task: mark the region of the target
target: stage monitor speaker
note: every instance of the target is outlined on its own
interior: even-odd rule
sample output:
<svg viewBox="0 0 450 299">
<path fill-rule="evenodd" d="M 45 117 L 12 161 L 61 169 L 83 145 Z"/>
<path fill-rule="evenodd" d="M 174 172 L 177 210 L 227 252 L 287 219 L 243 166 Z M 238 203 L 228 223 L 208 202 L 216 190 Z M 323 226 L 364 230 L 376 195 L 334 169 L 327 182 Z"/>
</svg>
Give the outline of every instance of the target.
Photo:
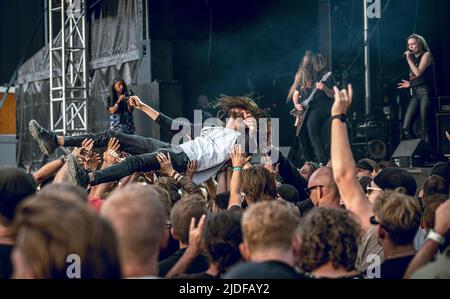
<svg viewBox="0 0 450 299">
<path fill-rule="evenodd" d="M 399 145 L 392 155 L 392 160 L 400 167 L 424 167 L 425 163 L 424 159 L 427 154 L 425 151 L 425 143 L 420 139 L 416 139 L 412 140 L 407 140 L 401 141 Z"/>
<path fill-rule="evenodd" d="M 442 96 L 438 97 L 438 102 L 439 112 L 444 113 L 449 113 L 450 111 L 450 96 Z"/>
<path fill-rule="evenodd" d="M 445 133 L 446 131 L 450 133 L 450 113 L 438 113 L 436 118 L 437 124 L 436 126 L 438 139 L 438 149 L 440 152 L 448 157 L 450 156 L 450 142 L 446 137 Z"/>
<path fill-rule="evenodd" d="M 402 141 L 394 152 L 391 159 L 400 167 L 429 167 L 433 166 L 435 162 L 446 160 L 444 156 L 435 150 L 430 146 L 420 139 L 416 139 L 412 140 L 406 140 Z"/>
</svg>

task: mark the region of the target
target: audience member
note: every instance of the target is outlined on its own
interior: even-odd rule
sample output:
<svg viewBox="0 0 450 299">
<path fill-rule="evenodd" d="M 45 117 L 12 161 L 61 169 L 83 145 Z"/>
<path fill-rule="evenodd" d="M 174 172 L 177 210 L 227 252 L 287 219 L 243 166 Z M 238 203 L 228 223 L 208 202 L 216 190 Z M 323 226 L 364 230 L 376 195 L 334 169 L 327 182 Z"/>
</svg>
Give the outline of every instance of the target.
<svg viewBox="0 0 450 299">
<path fill-rule="evenodd" d="M 35 193 L 36 191 L 36 184 L 32 175 L 27 173 L 22 169 L 11 167 L 2 167 L 0 170 L 0 279 L 10 278 L 12 271 L 11 254 L 13 249 L 14 241 L 12 229 L 12 224 L 16 214 L 16 208 L 25 198 Z"/>
<path fill-rule="evenodd" d="M 123 277 L 128 278 L 157 278 L 158 274 L 158 259 L 160 248 L 167 246 L 168 233 L 165 228 L 167 217 L 166 211 L 157 191 L 152 186 L 134 185 L 129 185 L 124 188 L 114 192 L 108 199 L 102 207 L 101 214 L 110 221 L 117 235 L 119 252 L 122 268 Z"/>
</svg>

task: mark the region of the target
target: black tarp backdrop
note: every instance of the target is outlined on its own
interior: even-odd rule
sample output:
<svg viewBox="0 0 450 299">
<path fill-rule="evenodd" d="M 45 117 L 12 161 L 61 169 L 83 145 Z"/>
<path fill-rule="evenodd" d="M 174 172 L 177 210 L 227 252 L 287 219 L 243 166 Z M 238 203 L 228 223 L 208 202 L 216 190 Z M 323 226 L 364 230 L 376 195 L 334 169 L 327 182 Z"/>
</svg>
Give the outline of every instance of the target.
<svg viewBox="0 0 450 299">
<path fill-rule="evenodd" d="M 107 129 L 109 125 L 109 118 L 106 108 L 106 104 L 110 89 L 110 85 L 114 78 L 121 77 L 128 83 L 136 82 L 137 66 L 139 55 L 138 45 L 143 39 L 143 14 L 142 0 L 111 0 L 102 2 L 91 10 L 88 17 L 89 62 L 89 85 L 88 116 L 89 131 L 96 132 Z M 44 47 L 21 66 L 16 84 L 17 104 L 17 133 L 19 142 L 17 153 L 19 165 L 34 168 L 42 163 L 44 158 L 28 132 L 28 121 L 33 118 L 49 128 L 49 66 L 48 47 Z M 61 61 L 57 59 L 53 62 L 55 67 L 60 66 Z"/>
<path fill-rule="evenodd" d="M 317 8 L 317 0 L 297 1 L 239 0 L 149 0 L 149 38 L 171 41 L 173 54 L 173 80 L 182 84 L 182 101 L 185 116 L 191 118 L 198 95 L 205 94 L 213 101 L 220 93 L 231 94 L 240 94 L 254 91 L 263 107 L 272 107 L 273 116 L 282 118 L 280 141 L 282 145 L 290 145 L 294 132 L 288 113 L 290 107 L 284 104 L 286 95 L 299 62 L 306 49 L 318 50 L 318 25 L 320 21 Z M 402 57 L 405 47 L 405 38 L 414 31 L 427 37 L 437 63 L 438 85 L 441 95 L 450 94 L 450 61 L 448 55 L 450 47 L 449 1 L 394 0 L 379 22 L 379 32 L 375 33 L 372 42 L 373 100 L 376 112 L 380 113 L 385 99 L 396 108 L 396 91 L 392 88 L 399 78 L 407 74 L 407 67 Z M 95 34 L 95 30 L 112 30 L 99 38 L 90 37 L 90 53 L 94 56 L 96 51 L 109 58 L 97 60 L 97 70 L 91 70 L 92 97 L 89 107 L 89 125 L 91 131 L 107 128 L 108 118 L 103 103 L 107 89 L 113 77 L 120 75 L 131 81 L 137 80 L 136 75 L 139 62 L 135 47 L 119 47 L 126 55 L 116 56 L 117 52 L 107 52 L 119 40 L 133 44 L 142 39 L 145 34 L 141 1 L 102 1 L 95 9 L 94 17 L 105 16 L 104 22 L 95 29 L 95 21 L 91 25 L 90 33 Z M 362 45 L 362 0 L 331 0 L 333 43 L 333 69 L 338 75 L 342 65 L 347 66 L 354 60 Z M 21 73 L 23 81 L 18 80 L 18 127 L 21 145 L 20 160 L 39 161 L 38 149 L 30 141 L 26 128 L 28 120 L 34 117 L 48 125 L 48 87 L 43 79 L 37 79 L 38 84 L 27 78 L 23 68 Z M 363 58 L 361 55 L 350 71 L 350 82 L 354 83 L 356 91 L 355 102 L 351 110 L 363 116 Z M 118 60 L 113 65 L 105 66 L 110 57 Z M 374 26 L 378 20 L 372 20 L 370 24 Z M 127 31 L 134 27 L 134 35 Z M 409 98 L 403 96 L 406 105 Z M 388 0 L 382 0 L 382 7 Z M 45 73 L 45 66 L 39 70 Z"/>
</svg>

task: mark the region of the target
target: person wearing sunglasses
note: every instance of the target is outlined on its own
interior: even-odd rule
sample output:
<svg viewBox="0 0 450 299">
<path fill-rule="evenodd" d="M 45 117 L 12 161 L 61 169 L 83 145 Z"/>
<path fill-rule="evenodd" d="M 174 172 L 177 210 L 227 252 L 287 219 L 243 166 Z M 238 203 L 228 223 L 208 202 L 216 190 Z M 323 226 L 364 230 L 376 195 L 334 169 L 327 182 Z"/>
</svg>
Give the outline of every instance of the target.
<svg viewBox="0 0 450 299">
<path fill-rule="evenodd" d="M 336 184 L 333 178 L 332 169 L 327 167 L 322 167 L 315 172 L 311 177 L 308 183 L 308 188 L 305 189 L 315 207 L 325 207 L 340 208 L 340 197 L 338 189 Z"/>
</svg>

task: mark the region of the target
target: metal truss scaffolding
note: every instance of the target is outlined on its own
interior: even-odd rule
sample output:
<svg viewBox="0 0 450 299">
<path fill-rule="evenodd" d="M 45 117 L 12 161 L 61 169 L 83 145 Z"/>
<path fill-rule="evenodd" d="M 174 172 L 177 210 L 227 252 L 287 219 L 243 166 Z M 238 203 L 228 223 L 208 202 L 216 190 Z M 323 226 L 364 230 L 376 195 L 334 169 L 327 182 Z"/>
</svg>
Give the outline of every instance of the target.
<svg viewBox="0 0 450 299">
<path fill-rule="evenodd" d="M 87 67 L 86 50 L 87 46 L 86 25 L 86 0 L 49 0 L 49 30 L 50 74 L 50 122 L 52 130 L 67 135 L 79 134 L 87 131 L 87 103 L 88 93 L 87 78 L 88 80 Z M 61 28 L 55 37 L 58 28 Z"/>
</svg>

